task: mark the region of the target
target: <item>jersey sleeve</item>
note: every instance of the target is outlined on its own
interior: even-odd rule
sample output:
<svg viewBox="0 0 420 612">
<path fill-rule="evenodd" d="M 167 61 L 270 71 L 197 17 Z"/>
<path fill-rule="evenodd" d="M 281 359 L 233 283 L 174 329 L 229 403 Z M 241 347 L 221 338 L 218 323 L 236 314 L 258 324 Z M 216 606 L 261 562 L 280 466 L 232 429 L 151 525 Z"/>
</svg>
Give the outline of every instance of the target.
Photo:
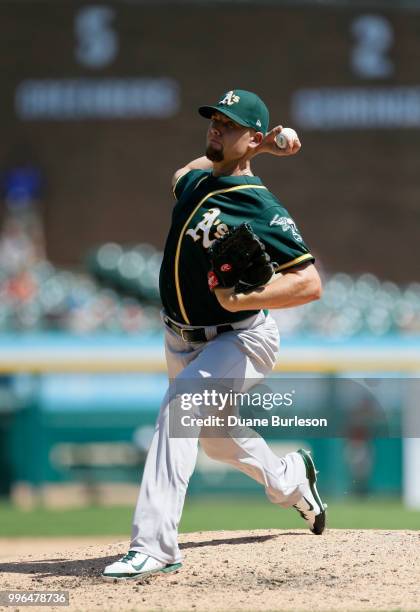
<svg viewBox="0 0 420 612">
<path fill-rule="evenodd" d="M 184 191 L 190 187 L 194 187 L 199 181 L 208 176 L 209 172 L 202 170 L 191 170 L 180 176 L 173 187 L 173 192 L 175 199 L 179 200 Z"/>
<path fill-rule="evenodd" d="M 303 239 L 298 228 L 286 209 L 280 206 L 275 206 L 268 209 L 256 220 L 252 222 L 252 226 L 255 232 L 265 244 L 268 253 L 273 263 L 275 262 L 275 272 L 280 271 L 295 267 L 305 263 L 310 263 L 316 261 Z"/>
</svg>

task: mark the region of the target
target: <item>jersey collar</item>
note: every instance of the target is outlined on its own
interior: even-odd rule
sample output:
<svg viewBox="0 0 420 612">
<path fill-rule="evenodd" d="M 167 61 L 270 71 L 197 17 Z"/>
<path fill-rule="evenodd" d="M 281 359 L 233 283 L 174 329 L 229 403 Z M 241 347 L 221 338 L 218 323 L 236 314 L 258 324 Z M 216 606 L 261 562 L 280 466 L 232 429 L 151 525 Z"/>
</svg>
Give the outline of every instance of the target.
<svg viewBox="0 0 420 612">
<path fill-rule="evenodd" d="M 262 185 L 261 179 L 257 176 L 242 175 L 236 176 L 218 176 L 216 177 L 211 174 L 209 176 L 209 181 L 216 185 L 230 186 L 241 185 L 253 184 Z"/>
</svg>

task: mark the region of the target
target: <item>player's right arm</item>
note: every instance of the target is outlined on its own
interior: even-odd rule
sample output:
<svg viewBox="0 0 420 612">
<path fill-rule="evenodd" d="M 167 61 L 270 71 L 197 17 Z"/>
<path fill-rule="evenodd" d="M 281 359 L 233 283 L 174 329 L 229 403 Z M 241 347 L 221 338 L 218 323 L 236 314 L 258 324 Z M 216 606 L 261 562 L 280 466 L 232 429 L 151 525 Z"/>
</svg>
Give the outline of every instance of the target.
<svg viewBox="0 0 420 612">
<path fill-rule="evenodd" d="M 205 156 L 201 157 L 191 161 L 183 167 L 177 170 L 174 174 L 172 178 L 172 188 L 175 190 L 176 185 L 180 178 L 192 170 L 213 170 L 213 163 Z"/>
<path fill-rule="evenodd" d="M 275 156 L 282 157 L 291 156 L 297 154 L 301 148 L 301 143 L 297 134 L 293 135 L 291 134 L 294 130 L 285 131 L 284 134 L 287 144 L 285 148 L 281 149 L 278 147 L 275 141 L 277 135 L 283 131 L 288 129 L 280 125 L 278 125 L 271 129 L 264 137 L 259 146 L 252 150 L 250 157 L 254 157 L 262 153 L 267 153 Z"/>
</svg>

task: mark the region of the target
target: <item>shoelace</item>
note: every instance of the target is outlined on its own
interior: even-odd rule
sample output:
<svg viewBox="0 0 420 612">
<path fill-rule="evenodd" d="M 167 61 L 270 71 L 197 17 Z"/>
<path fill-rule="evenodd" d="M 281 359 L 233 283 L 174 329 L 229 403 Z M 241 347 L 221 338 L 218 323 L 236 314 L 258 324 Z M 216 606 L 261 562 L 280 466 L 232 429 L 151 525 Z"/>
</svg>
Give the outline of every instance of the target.
<svg viewBox="0 0 420 612">
<path fill-rule="evenodd" d="M 128 563 L 129 562 L 134 558 L 137 553 L 137 551 L 128 551 L 128 552 L 120 561 L 124 563 Z"/>
</svg>

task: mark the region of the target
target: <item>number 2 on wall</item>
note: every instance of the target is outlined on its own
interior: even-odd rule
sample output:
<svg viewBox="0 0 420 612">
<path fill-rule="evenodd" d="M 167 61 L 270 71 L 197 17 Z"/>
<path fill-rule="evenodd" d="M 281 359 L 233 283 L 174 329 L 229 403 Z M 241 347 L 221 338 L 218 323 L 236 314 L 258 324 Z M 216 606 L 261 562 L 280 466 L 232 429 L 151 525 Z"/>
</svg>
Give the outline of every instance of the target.
<svg viewBox="0 0 420 612">
<path fill-rule="evenodd" d="M 394 63 L 387 55 L 394 41 L 394 32 L 390 21 L 383 15 L 363 15 L 354 19 L 351 24 L 351 32 L 356 41 L 351 54 L 351 66 L 354 73 L 361 78 L 370 79 L 381 79 L 389 77 L 393 75 L 395 70 Z"/>
</svg>

